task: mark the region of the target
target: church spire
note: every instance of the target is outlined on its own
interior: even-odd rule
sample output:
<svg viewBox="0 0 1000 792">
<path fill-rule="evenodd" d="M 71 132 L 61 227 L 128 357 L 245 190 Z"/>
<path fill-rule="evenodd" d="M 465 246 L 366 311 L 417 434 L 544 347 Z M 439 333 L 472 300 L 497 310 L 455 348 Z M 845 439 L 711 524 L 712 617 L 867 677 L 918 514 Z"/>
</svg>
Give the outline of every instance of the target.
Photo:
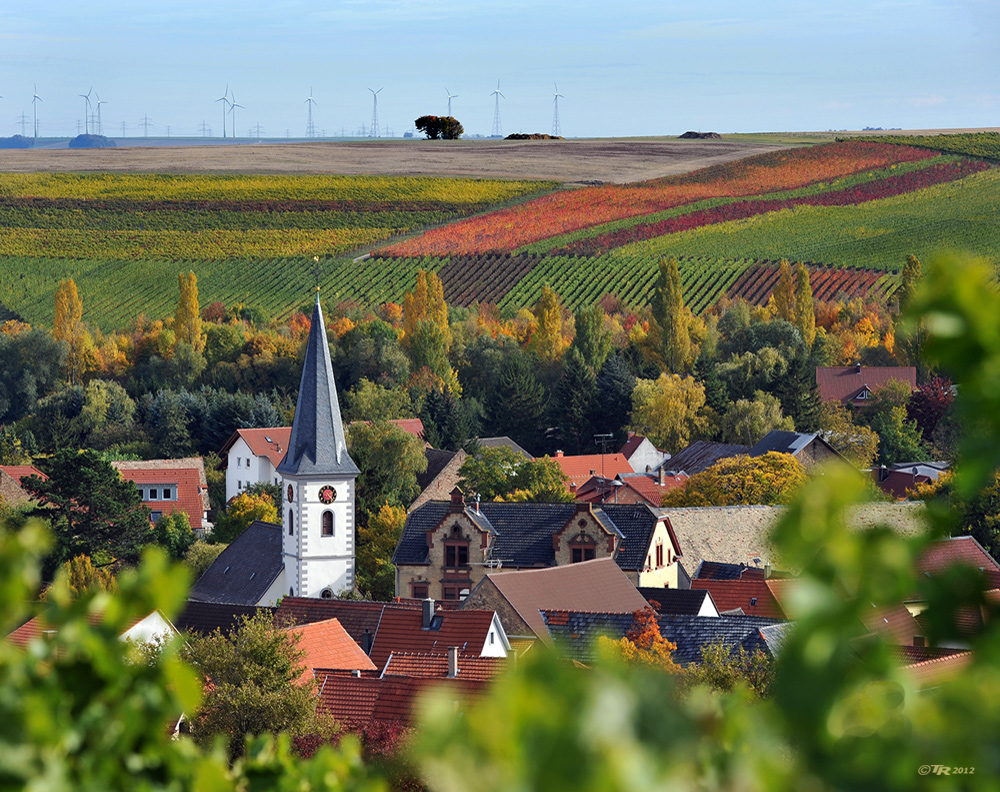
<svg viewBox="0 0 1000 792">
<path fill-rule="evenodd" d="M 358 476 L 359 470 L 347 452 L 345 435 L 332 368 L 324 320 L 317 291 L 292 429 L 287 452 L 276 471 L 283 475 L 337 475 Z"/>
</svg>

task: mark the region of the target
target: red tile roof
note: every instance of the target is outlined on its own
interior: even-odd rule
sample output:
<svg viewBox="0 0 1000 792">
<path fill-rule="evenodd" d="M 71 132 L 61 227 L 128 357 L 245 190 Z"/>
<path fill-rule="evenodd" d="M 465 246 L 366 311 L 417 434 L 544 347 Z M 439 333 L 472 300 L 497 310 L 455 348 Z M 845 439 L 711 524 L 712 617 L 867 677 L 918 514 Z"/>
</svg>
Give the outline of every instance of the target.
<svg viewBox="0 0 1000 792">
<path fill-rule="evenodd" d="M 23 649 L 34 639 L 48 632 L 53 632 L 46 623 L 42 616 L 36 616 L 9 634 L 6 638 L 14 645 Z M 91 613 L 86 616 L 89 625 L 94 626 L 101 624 L 103 617 L 103 613 Z M 147 618 L 149 614 L 145 616 L 134 617 L 120 634 L 124 635 L 137 624 Z"/>
<path fill-rule="evenodd" d="M 317 708 L 321 713 L 330 715 L 339 721 L 367 721 L 371 719 L 381 686 L 382 680 L 377 677 L 368 676 L 356 677 L 347 675 L 317 672 L 320 691 Z"/>
<path fill-rule="evenodd" d="M 925 475 L 918 475 L 914 476 L 912 472 L 901 470 L 896 470 L 884 472 L 874 469 L 871 473 L 872 477 L 876 484 L 882 491 L 898 500 L 905 500 L 909 498 L 909 491 L 915 489 L 916 485 L 930 483 L 930 477 Z"/>
<path fill-rule="evenodd" d="M 760 579 L 747 578 L 736 580 L 725 580 L 698 578 L 691 581 L 692 589 L 709 590 L 720 613 L 741 609 L 745 615 L 785 619 L 786 614 L 768 585 L 768 581 Z"/>
<path fill-rule="evenodd" d="M 434 618 L 435 629 L 422 629 L 423 617 L 422 610 L 386 605 L 369 655 L 377 668 L 383 669 L 391 654 L 398 652 L 422 653 L 447 651 L 448 647 L 458 647 L 461 653 L 479 655 L 485 646 L 495 611 L 477 610 L 438 612 Z"/>
<path fill-rule="evenodd" d="M 905 646 L 914 644 L 914 638 L 924 636 L 924 630 L 902 603 L 895 605 L 880 607 L 873 607 L 862 615 L 862 621 L 870 632 L 880 635 L 888 643 Z"/>
<path fill-rule="evenodd" d="M 47 480 L 48 476 L 36 468 L 30 465 L 0 465 L 0 470 L 14 479 L 19 483 L 21 478 L 26 476 L 37 475 L 43 480 Z"/>
<path fill-rule="evenodd" d="M 272 427 L 270 428 L 251 428 L 237 429 L 226 442 L 221 451 L 223 460 L 237 439 L 242 438 L 249 448 L 252 454 L 258 457 L 267 457 L 272 466 L 276 468 L 284 457 L 288 447 L 292 427 Z"/>
<path fill-rule="evenodd" d="M 971 536 L 960 536 L 935 541 L 926 548 L 916 564 L 917 574 L 933 574 L 941 571 L 954 564 L 963 564 L 989 572 L 1000 572 L 1000 564 Z"/>
<path fill-rule="evenodd" d="M 288 631 L 299 636 L 298 649 L 305 652 L 303 662 L 306 668 L 303 678 L 312 678 L 313 669 L 352 670 L 375 670 L 375 666 L 354 640 L 348 634 L 337 619 L 333 618 L 304 625 L 289 628 Z"/>
<path fill-rule="evenodd" d="M 43 474 L 31 466 L 0 466 L 0 503 L 5 503 L 9 506 L 19 506 L 33 501 L 33 496 L 21 486 L 21 478 L 31 475 L 38 475 L 43 479 L 48 478 Z"/>
<path fill-rule="evenodd" d="M 959 653 L 907 665 L 904 668 L 921 688 L 933 687 L 953 678 L 966 669 L 972 659 L 972 651 Z"/>
<path fill-rule="evenodd" d="M 597 475 L 607 478 L 613 478 L 620 473 L 632 473 L 634 470 L 626 457 L 619 453 L 601 455 L 601 454 L 567 456 L 557 453 L 552 459 L 558 463 L 569 481 L 571 488 L 580 486 L 593 476 Z"/>
<path fill-rule="evenodd" d="M 383 676 L 425 677 L 446 678 L 448 674 L 448 656 L 446 652 L 424 653 L 394 652 L 387 662 Z M 504 671 L 508 663 L 507 658 L 495 657 L 481 657 L 466 653 L 458 656 L 458 678 L 488 681 Z"/>
<path fill-rule="evenodd" d="M 207 483 L 203 461 L 200 457 L 171 460 L 125 461 L 116 461 L 111 464 L 121 473 L 122 477 L 139 485 L 148 484 L 176 485 L 177 489 L 177 499 L 168 501 L 143 501 L 151 510 L 169 514 L 180 511 L 187 515 L 192 527 L 203 527 L 204 516 L 210 507 Z"/>
<path fill-rule="evenodd" d="M 646 438 L 644 436 L 631 432 L 627 440 L 620 450 L 619 453 L 629 459 Z"/>
<path fill-rule="evenodd" d="M 873 392 L 893 379 L 907 383 L 912 389 L 916 389 L 916 369 L 912 367 L 879 367 L 847 366 L 845 367 L 817 367 L 816 372 L 816 380 L 820 396 L 823 402 L 838 401 L 843 403 L 864 404 L 864 401 L 855 401 L 855 396 L 865 388 Z"/>
</svg>

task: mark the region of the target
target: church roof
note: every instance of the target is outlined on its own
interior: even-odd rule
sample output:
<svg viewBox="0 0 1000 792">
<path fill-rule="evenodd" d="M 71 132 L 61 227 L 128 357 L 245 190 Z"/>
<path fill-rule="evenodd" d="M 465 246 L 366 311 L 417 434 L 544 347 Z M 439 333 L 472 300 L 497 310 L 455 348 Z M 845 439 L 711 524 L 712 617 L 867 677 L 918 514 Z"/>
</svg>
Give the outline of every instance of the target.
<svg viewBox="0 0 1000 792">
<path fill-rule="evenodd" d="M 276 471 L 283 475 L 324 475 L 358 476 L 359 470 L 347 451 L 345 434 L 334 379 L 323 315 L 317 294 L 301 377 L 296 409 L 287 453 Z"/>
</svg>

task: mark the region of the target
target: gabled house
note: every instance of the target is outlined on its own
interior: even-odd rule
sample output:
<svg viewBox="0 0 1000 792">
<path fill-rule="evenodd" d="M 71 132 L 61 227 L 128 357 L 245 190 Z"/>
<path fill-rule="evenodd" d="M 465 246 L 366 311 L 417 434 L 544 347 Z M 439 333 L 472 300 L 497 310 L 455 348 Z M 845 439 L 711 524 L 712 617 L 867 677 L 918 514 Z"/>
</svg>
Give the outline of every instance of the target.
<svg viewBox="0 0 1000 792">
<path fill-rule="evenodd" d="M 567 478 L 570 492 L 575 493 L 577 489 L 594 476 L 600 476 L 604 478 L 614 478 L 620 474 L 635 472 L 627 458 L 620 453 L 579 455 L 566 456 L 562 451 L 557 451 L 551 459 L 557 463 Z"/>
<path fill-rule="evenodd" d="M 664 494 L 674 489 L 683 487 L 689 477 L 683 473 L 676 475 L 667 474 L 661 467 L 656 473 L 647 475 L 643 473 L 621 474 L 612 479 L 595 476 L 588 480 L 575 491 L 574 500 L 598 504 L 615 503 L 640 503 L 656 508 L 660 507 Z"/>
<path fill-rule="evenodd" d="M 816 380 L 820 397 L 823 402 L 838 402 L 846 406 L 861 408 L 867 405 L 876 390 L 890 381 L 899 381 L 908 385 L 912 391 L 916 389 L 916 367 L 866 367 L 858 364 L 853 366 L 821 367 L 816 368 Z"/>
<path fill-rule="evenodd" d="M 431 500 L 444 500 L 448 498 L 450 493 L 457 485 L 461 477 L 459 470 L 469 455 L 462 449 L 456 452 L 428 447 L 423 451 L 428 464 L 425 471 L 417 475 L 417 483 L 420 488 L 420 493 L 408 508 L 412 510 Z"/>
<path fill-rule="evenodd" d="M 0 503 L 15 507 L 32 501 L 32 497 L 21 485 L 22 478 L 30 476 L 37 476 L 44 480 L 48 477 L 37 469 L 29 465 L 1 465 L 0 470 Z"/>
<path fill-rule="evenodd" d="M 637 473 L 649 473 L 657 471 L 665 461 L 670 459 L 670 454 L 656 448 L 652 442 L 646 437 L 630 431 L 628 437 L 619 452 Z"/>
<path fill-rule="evenodd" d="M 831 460 L 845 461 L 843 456 L 817 433 L 800 433 L 792 431 L 773 430 L 746 452 L 749 457 L 758 457 L 770 452 L 784 453 L 793 456 L 808 470 Z"/>
<path fill-rule="evenodd" d="M 538 611 L 549 609 L 569 609 L 587 611 L 620 611 L 630 613 L 647 605 L 646 600 L 612 558 L 602 558 L 566 566 L 517 571 L 494 571 L 487 574 L 463 603 L 463 608 L 493 609 L 498 613 L 507 633 L 514 636 L 548 640 L 548 635 Z"/>
<path fill-rule="evenodd" d="M 643 597 L 657 612 L 662 614 L 691 615 L 709 617 L 718 617 L 720 613 L 708 589 L 679 588 L 675 589 L 658 589 L 646 587 L 640 587 L 639 592 Z"/>
<path fill-rule="evenodd" d="M 395 602 L 391 603 L 368 601 L 311 598 L 285 596 L 281 599 L 275 612 L 275 624 L 281 627 L 306 624 L 336 618 L 341 625 L 366 654 L 370 653 L 374 638 L 386 608 L 421 610 L 422 602 Z"/>
<path fill-rule="evenodd" d="M 721 614 L 731 614 L 781 619 L 785 618 L 786 614 L 769 586 L 769 581 L 753 578 L 726 580 L 697 578 L 692 580 L 692 590 L 705 590 L 709 591 L 716 606 Z"/>
<path fill-rule="evenodd" d="M 193 587 L 188 599 L 201 602 L 224 603 L 248 606 L 273 606 L 285 592 L 283 572 L 284 566 L 282 555 L 282 526 L 256 520 L 223 550 Z"/>
<path fill-rule="evenodd" d="M 193 529 L 202 530 L 209 528 L 208 515 L 210 505 L 207 481 L 202 457 L 167 460 L 125 461 L 111 462 L 123 478 L 133 482 L 139 490 L 141 501 L 150 509 L 152 522 L 157 522 L 161 516 L 181 512 L 186 514 Z"/>
<path fill-rule="evenodd" d="M 299 680 L 303 681 L 313 677 L 316 669 L 322 669 L 352 671 L 373 671 L 377 669 L 368 656 L 348 634 L 336 618 L 286 628 L 287 632 L 296 636 L 299 640 L 295 648 L 305 653 L 302 662 L 305 669 Z"/>
<path fill-rule="evenodd" d="M 176 634 L 177 630 L 165 616 L 158 611 L 153 611 L 145 616 L 135 618 L 119 636 L 122 641 L 144 642 L 153 641 Z M 6 639 L 17 648 L 26 649 L 33 640 L 42 639 L 54 633 L 42 616 L 36 616 L 9 634 Z M 90 625 L 99 624 L 102 617 L 99 612 L 87 616 Z"/>
<path fill-rule="evenodd" d="M 670 473 L 676 474 L 683 473 L 692 476 L 703 471 L 721 459 L 747 453 L 750 447 L 743 445 L 722 443 L 700 440 L 696 440 L 668 460 L 664 466 Z"/>
<path fill-rule="evenodd" d="M 254 484 L 267 483 L 276 485 L 280 484 L 280 477 L 276 471 L 287 450 L 292 427 L 273 427 L 236 429 L 223 446 L 220 453 L 226 473 L 226 498 L 227 502 Z"/>
<path fill-rule="evenodd" d="M 597 558 L 612 557 L 634 584 L 677 588 L 677 561 L 682 551 L 668 519 L 645 506 L 622 504 L 598 507 L 585 503 L 466 503 L 457 487 L 449 504 L 434 500 L 409 513 L 392 560 L 396 567 L 396 595 L 402 597 L 460 600 L 466 597 L 489 570 L 542 568 L 567 565 Z"/>
</svg>

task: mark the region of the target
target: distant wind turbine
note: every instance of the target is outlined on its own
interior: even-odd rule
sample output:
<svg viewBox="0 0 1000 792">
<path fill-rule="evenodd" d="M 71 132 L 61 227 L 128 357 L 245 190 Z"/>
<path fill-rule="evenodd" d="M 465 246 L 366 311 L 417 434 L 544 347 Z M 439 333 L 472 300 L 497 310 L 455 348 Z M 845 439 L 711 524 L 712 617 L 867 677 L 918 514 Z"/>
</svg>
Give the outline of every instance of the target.
<svg viewBox="0 0 1000 792">
<path fill-rule="evenodd" d="M 79 96 L 85 99 L 85 106 L 84 129 L 85 134 L 89 134 L 89 120 L 91 113 L 91 107 L 90 96 L 93 90 L 92 86 L 86 94 L 80 94 Z"/>
<path fill-rule="evenodd" d="M 97 115 L 96 124 L 97 127 L 96 132 L 97 135 L 103 135 L 103 128 L 101 116 L 101 105 L 108 102 L 100 99 L 99 94 L 95 94 L 97 99 L 96 104 Z"/>
<path fill-rule="evenodd" d="M 559 116 L 558 103 L 558 98 L 566 98 L 561 94 L 559 93 L 557 84 L 555 84 L 554 103 L 554 112 L 552 130 L 552 136 L 557 137 L 561 136 L 561 132 Z"/>
<path fill-rule="evenodd" d="M 379 137 L 378 122 L 377 100 L 377 96 L 383 89 L 381 86 L 378 90 L 374 90 L 369 87 L 368 90 L 372 92 L 373 96 L 373 110 L 371 131 L 370 136 L 375 138 Z"/>
<path fill-rule="evenodd" d="M 38 135 L 37 108 L 37 102 L 43 101 L 37 93 L 37 84 L 33 84 L 33 97 L 32 101 L 33 109 L 33 122 L 34 138 L 37 139 Z"/>
<path fill-rule="evenodd" d="M 216 99 L 217 102 L 223 102 L 223 137 L 226 138 L 226 124 L 227 106 L 229 103 L 228 93 L 229 95 L 229 86 L 227 85 L 223 97 Z"/>
<path fill-rule="evenodd" d="M 500 110 L 499 99 L 505 97 L 500 90 L 500 81 L 498 78 L 497 89 L 490 94 L 495 96 L 495 110 L 491 137 L 503 137 L 500 115 Z"/>
<path fill-rule="evenodd" d="M 311 138 L 315 138 L 315 128 L 313 120 L 312 111 L 313 105 L 317 104 L 313 98 L 312 93 L 312 88 L 311 86 L 309 96 L 305 101 L 308 107 L 307 132 L 307 137 Z"/>
<path fill-rule="evenodd" d="M 232 138 L 236 140 L 236 128 L 235 109 L 238 107 L 245 110 L 245 107 L 235 102 L 235 93 L 231 92 L 231 98 L 229 111 L 232 117 Z"/>
<path fill-rule="evenodd" d="M 449 88 L 445 87 L 446 92 L 448 101 L 448 109 L 447 113 L 449 117 L 452 115 L 452 109 L 451 102 L 453 98 L 458 98 L 459 95 L 455 94 L 455 95 L 450 94 Z"/>
</svg>

